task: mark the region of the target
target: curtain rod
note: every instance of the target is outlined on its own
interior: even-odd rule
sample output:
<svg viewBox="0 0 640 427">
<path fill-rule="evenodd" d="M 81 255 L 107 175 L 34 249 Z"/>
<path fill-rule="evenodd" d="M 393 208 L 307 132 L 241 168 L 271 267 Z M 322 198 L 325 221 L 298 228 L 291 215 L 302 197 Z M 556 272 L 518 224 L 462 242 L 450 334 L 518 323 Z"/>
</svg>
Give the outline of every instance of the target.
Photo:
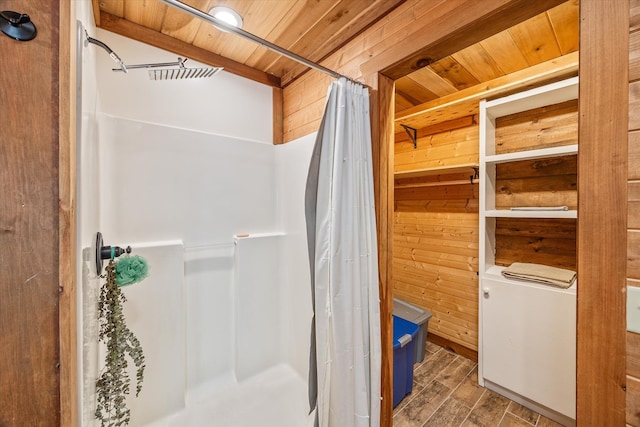
<svg viewBox="0 0 640 427">
<path fill-rule="evenodd" d="M 160 0 L 163 2 L 177 8 L 212 24 L 220 30 L 233 33 L 259 44 L 292 60 L 311 68 L 326 74 L 337 79 L 343 77 L 355 83 L 362 84 L 351 78 L 316 63 L 294 53 L 257 36 L 242 29 L 229 24 L 202 11 L 178 0 Z"/>
</svg>

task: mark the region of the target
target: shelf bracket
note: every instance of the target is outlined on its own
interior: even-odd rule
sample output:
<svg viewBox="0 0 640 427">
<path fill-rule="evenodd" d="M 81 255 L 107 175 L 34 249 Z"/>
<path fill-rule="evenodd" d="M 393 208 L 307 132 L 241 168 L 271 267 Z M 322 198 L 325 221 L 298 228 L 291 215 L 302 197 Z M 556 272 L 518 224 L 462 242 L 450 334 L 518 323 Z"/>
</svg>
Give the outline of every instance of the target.
<svg viewBox="0 0 640 427">
<path fill-rule="evenodd" d="M 415 150 L 417 147 L 417 131 L 416 129 L 406 125 L 402 124 L 401 125 L 405 131 L 408 135 L 413 144 Z"/>
<path fill-rule="evenodd" d="M 474 174 L 472 175 L 470 175 L 470 183 L 473 184 L 474 179 L 478 179 L 479 177 L 479 167 L 472 167 Z"/>
</svg>

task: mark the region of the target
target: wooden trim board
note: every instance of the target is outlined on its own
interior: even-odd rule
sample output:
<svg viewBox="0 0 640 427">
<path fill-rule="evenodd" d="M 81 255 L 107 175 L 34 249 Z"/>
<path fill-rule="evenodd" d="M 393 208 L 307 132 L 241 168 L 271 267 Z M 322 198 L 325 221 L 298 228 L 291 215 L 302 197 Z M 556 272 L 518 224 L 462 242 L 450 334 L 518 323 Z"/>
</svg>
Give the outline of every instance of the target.
<svg viewBox="0 0 640 427">
<path fill-rule="evenodd" d="M 624 289 L 626 284 L 627 141 L 628 101 L 628 47 L 629 5 L 627 1 L 606 2 L 585 0 L 580 3 L 580 62 L 578 188 L 578 265 L 579 285 L 577 303 L 577 425 L 625 425 L 625 332 L 626 326 Z"/>
</svg>

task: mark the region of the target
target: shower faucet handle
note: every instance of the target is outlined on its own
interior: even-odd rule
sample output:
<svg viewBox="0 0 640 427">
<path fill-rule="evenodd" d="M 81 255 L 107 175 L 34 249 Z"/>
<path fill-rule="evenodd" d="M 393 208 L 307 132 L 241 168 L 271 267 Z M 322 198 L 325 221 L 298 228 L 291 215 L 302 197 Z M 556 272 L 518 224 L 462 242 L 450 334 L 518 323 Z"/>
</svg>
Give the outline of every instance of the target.
<svg viewBox="0 0 640 427">
<path fill-rule="evenodd" d="M 116 246 L 102 246 L 100 249 L 100 258 L 104 260 L 107 259 L 112 259 L 124 254 L 125 253 L 130 254 L 132 250 L 130 246 L 127 246 L 126 249 Z"/>
</svg>

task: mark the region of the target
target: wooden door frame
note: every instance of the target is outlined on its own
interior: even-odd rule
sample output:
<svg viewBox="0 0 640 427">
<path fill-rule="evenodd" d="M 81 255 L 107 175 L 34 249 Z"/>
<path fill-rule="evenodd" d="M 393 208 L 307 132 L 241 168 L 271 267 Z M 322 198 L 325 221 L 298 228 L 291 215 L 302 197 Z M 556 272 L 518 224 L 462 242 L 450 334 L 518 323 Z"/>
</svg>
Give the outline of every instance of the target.
<svg viewBox="0 0 640 427">
<path fill-rule="evenodd" d="M 610 3 L 597 0 L 582 0 L 580 7 L 580 70 L 578 188 L 579 211 L 578 222 L 578 262 L 579 282 L 577 304 L 577 425 L 624 425 L 626 401 L 625 395 L 626 305 L 624 290 L 626 285 L 627 141 L 628 98 L 628 49 L 629 7 L 628 0 L 618 0 Z M 377 168 L 376 183 L 380 268 L 383 359 L 382 382 L 383 396 L 392 396 L 392 352 L 391 339 L 393 256 L 392 252 L 394 199 L 393 180 L 393 131 L 393 118 L 394 80 L 407 74 L 419 58 L 440 58 L 485 37 L 486 24 L 478 22 L 446 37 L 434 46 L 422 48 L 393 67 L 377 71 L 375 82 L 376 96 L 373 105 L 374 133 L 379 139 L 374 141 Z M 506 7 L 491 18 L 503 23 L 517 19 L 523 21 L 537 13 L 528 13 L 523 9 L 516 18 L 512 10 Z M 381 411 L 381 426 L 392 426 L 392 399 L 384 399 Z M 528 4 L 522 4 L 521 8 L 532 9 Z"/>
<path fill-rule="evenodd" d="M 59 282 L 59 334 L 60 374 L 60 426 L 77 426 L 79 421 L 79 387 L 77 353 L 78 343 L 77 320 L 76 237 L 77 233 L 76 200 L 76 93 L 75 57 L 76 53 L 75 39 L 75 7 L 70 0 L 59 0 L 58 100 L 58 184 L 59 196 L 58 219 L 59 239 L 58 246 Z"/>
</svg>

